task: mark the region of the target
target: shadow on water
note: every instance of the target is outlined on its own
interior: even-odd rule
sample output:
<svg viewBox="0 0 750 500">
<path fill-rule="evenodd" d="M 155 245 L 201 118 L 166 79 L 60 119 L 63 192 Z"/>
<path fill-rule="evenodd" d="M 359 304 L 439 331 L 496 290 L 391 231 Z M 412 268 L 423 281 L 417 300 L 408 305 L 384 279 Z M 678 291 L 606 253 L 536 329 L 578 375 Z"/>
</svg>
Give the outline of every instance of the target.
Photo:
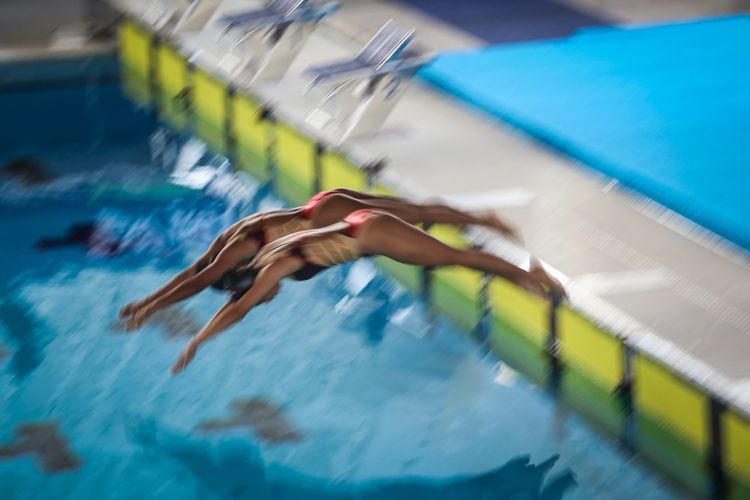
<svg viewBox="0 0 750 500">
<path fill-rule="evenodd" d="M 205 432 L 211 432 L 237 428 L 249 428 L 262 440 L 269 443 L 296 442 L 302 440 L 302 435 L 296 430 L 277 406 L 262 398 L 255 398 L 248 400 L 236 400 L 231 403 L 232 416 L 222 420 L 214 420 L 202 422 L 196 429 Z"/>
<path fill-rule="evenodd" d="M 4 298 L 0 299 L 0 322 L 4 327 L 8 339 L 14 347 L 8 366 L 17 378 L 22 379 L 28 376 L 40 365 L 44 358 L 43 351 L 46 346 L 52 339 L 51 335 L 47 335 L 43 333 L 38 321 L 29 307 L 14 298 L 9 294 L 5 294 Z"/>
<path fill-rule="evenodd" d="M 288 469 L 267 468 L 258 449 L 249 444 L 234 440 L 216 443 L 164 428 L 152 420 L 137 422 L 130 430 L 130 438 L 152 456 L 171 459 L 188 471 L 195 480 L 201 496 L 212 495 L 229 498 L 279 499 L 343 500 L 353 498 L 365 500 L 400 500 L 425 498 L 442 500 L 519 498 L 553 500 L 561 498 L 577 484 L 570 470 L 564 470 L 548 477 L 559 456 L 555 455 L 538 464 L 532 464 L 528 456 L 519 456 L 500 466 L 483 474 L 442 479 L 408 477 L 389 480 L 372 480 L 355 484 L 333 483 L 301 474 Z"/>
<path fill-rule="evenodd" d="M 17 426 L 14 430 L 15 441 L 0 445 L 0 460 L 11 459 L 28 455 L 32 455 L 43 471 L 48 474 L 77 469 L 82 464 L 82 460 L 69 448 L 68 440 L 61 432 L 56 422 L 28 422 Z"/>
</svg>

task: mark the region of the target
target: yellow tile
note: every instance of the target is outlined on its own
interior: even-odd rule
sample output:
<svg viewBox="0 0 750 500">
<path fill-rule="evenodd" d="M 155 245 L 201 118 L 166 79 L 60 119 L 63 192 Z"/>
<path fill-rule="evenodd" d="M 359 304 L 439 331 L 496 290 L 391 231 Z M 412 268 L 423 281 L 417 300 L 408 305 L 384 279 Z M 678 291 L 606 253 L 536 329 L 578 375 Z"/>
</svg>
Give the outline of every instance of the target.
<svg viewBox="0 0 750 500">
<path fill-rule="evenodd" d="M 541 350 L 544 348 L 549 334 L 549 306 L 548 302 L 501 278 L 494 278 L 489 284 L 489 301 L 492 314 L 515 330 L 526 337 Z"/>
<path fill-rule="evenodd" d="M 439 224 L 430 227 L 429 232 L 430 234 L 448 245 L 456 248 L 465 249 L 469 248 L 471 246 L 468 242 L 461 234 L 460 229 L 455 226 Z"/>
<path fill-rule="evenodd" d="M 724 444 L 724 460 L 727 468 L 731 471 L 733 476 L 739 479 L 746 484 L 750 485 L 750 420 L 745 419 L 733 411 L 727 411 L 722 417 L 723 434 Z"/>
<path fill-rule="evenodd" d="M 623 364 L 623 347 L 622 342 L 606 332 L 600 329 L 590 321 L 566 306 L 561 306 L 557 312 L 557 330 L 560 343 L 560 354 L 563 360 L 568 364 L 583 371 L 592 381 L 607 390 L 613 390 L 621 382 L 624 369 Z"/>
<path fill-rule="evenodd" d="M 432 290 L 430 295 L 432 303 L 451 318 L 457 325 L 465 330 L 471 330 L 477 325 L 479 318 L 479 295 L 482 273 L 457 266 L 450 266 L 435 270 L 433 274 Z"/>
<path fill-rule="evenodd" d="M 195 70 L 193 77 L 193 85 L 192 100 L 193 112 L 195 116 L 208 123 L 217 129 L 225 129 L 227 120 L 227 87 L 224 83 L 202 70 Z"/>
<path fill-rule="evenodd" d="M 184 57 L 180 54 L 170 44 L 162 43 L 157 47 L 157 82 L 160 92 L 167 96 L 172 98 L 186 89 L 189 85 L 188 64 Z"/>
<path fill-rule="evenodd" d="M 321 161 L 321 190 L 325 190 L 337 188 L 347 188 L 361 191 L 365 191 L 367 187 L 367 174 L 347 160 L 343 155 L 326 151 L 322 156 Z"/>
<path fill-rule="evenodd" d="M 173 127 L 182 128 L 187 125 L 189 118 L 189 108 L 187 101 L 180 101 L 180 94 L 184 93 L 190 86 L 189 77 L 189 70 L 187 62 L 170 44 L 160 44 L 156 50 L 157 64 L 156 78 L 159 107 L 159 112 Z"/>
<path fill-rule="evenodd" d="M 684 439 L 695 449 L 701 451 L 706 449 L 708 437 L 708 397 L 700 392 L 656 362 L 638 353 L 634 358 L 634 399 L 636 410 L 655 420 Z"/>
<path fill-rule="evenodd" d="M 275 127 L 275 135 L 274 156 L 277 173 L 277 184 L 279 191 L 289 202 L 299 204 L 314 194 L 315 177 L 316 145 L 315 141 L 301 134 L 290 126 L 282 123 L 277 123 Z"/>
<path fill-rule="evenodd" d="M 240 167 L 253 175 L 261 181 L 267 181 L 270 177 L 268 166 L 268 152 L 271 126 L 269 121 L 261 118 L 262 110 L 261 106 L 249 96 L 238 94 L 232 99 L 232 110 L 231 133 L 235 140 L 235 157 Z"/>
<path fill-rule="evenodd" d="M 141 28 L 133 22 L 128 20 L 121 24 L 119 33 L 120 37 L 120 43 L 119 48 L 120 52 L 121 64 L 125 66 L 133 73 L 146 80 L 150 79 L 152 59 L 152 47 L 153 35 Z"/>
</svg>

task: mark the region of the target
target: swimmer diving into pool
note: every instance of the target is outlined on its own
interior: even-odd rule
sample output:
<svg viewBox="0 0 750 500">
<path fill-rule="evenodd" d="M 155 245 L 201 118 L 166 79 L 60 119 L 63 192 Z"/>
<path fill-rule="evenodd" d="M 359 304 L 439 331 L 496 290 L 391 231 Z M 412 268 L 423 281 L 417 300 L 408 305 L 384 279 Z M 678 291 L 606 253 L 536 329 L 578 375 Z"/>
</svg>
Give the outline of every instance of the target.
<svg viewBox="0 0 750 500">
<path fill-rule="evenodd" d="M 562 285 L 547 275 L 540 266 L 527 272 L 494 255 L 478 250 L 463 250 L 450 247 L 418 228 L 386 212 L 372 209 L 363 209 L 351 213 L 341 221 L 326 227 L 294 233 L 264 246 L 250 263 L 237 271 L 243 273 L 250 284 L 248 288 L 235 294 L 191 340 L 171 370 L 174 374 L 182 371 L 196 355 L 198 347 L 242 319 L 253 307 L 273 299 L 279 291 L 281 279 L 307 280 L 323 270 L 338 264 L 373 255 L 382 255 L 406 264 L 430 267 L 460 265 L 502 277 L 533 293 L 557 301 L 566 295 Z"/>
<path fill-rule="evenodd" d="M 285 236 L 301 231 L 324 227 L 340 221 L 353 212 L 364 209 L 377 209 L 390 213 L 411 224 L 420 223 L 472 224 L 488 227 L 519 240 L 518 234 L 513 227 L 492 213 L 477 215 L 467 213 L 439 204 L 415 204 L 399 198 L 374 195 L 346 189 L 336 189 L 318 193 L 303 206 L 293 209 L 272 211 L 252 215 L 237 222 L 218 236 L 203 255 L 193 264 L 146 298 L 128 304 L 120 310 L 120 318 L 127 318 L 126 330 L 138 329 L 149 316 L 162 308 L 193 296 L 210 286 L 227 291 L 234 291 L 239 288 L 246 289 L 249 285 L 237 280 L 236 267 L 249 263 L 261 248 Z"/>
</svg>

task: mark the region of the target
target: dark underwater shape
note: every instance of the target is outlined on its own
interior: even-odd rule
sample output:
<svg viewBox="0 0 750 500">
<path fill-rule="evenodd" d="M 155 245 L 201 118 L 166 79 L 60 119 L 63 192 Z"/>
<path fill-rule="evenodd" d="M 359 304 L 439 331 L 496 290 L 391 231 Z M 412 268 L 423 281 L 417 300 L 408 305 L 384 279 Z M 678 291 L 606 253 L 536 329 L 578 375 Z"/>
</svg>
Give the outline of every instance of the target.
<svg viewBox="0 0 750 500">
<path fill-rule="evenodd" d="M 27 186 L 45 184 L 51 182 L 55 178 L 53 174 L 49 172 L 47 167 L 38 159 L 33 157 L 19 157 L 10 161 L 0 169 L 0 179 L 11 179 Z"/>
<path fill-rule="evenodd" d="M 130 430 L 135 443 L 162 457 L 172 459 L 184 467 L 197 484 L 201 496 L 215 496 L 231 498 L 251 498 L 255 500 L 342 500 L 347 499 L 368 500 L 434 499 L 439 500 L 505 499 L 510 498 L 548 500 L 560 499 L 577 484 L 573 475 L 567 468 L 547 478 L 559 457 L 555 454 L 540 464 L 532 464 L 528 456 L 519 456 L 496 468 L 482 474 L 439 479 L 412 477 L 367 481 L 357 484 L 325 481 L 275 466 L 268 471 L 259 451 L 248 443 L 230 442 L 215 443 L 164 429 L 153 421 L 139 422 Z"/>
<path fill-rule="evenodd" d="M 234 413 L 231 417 L 225 420 L 219 420 L 203 422 L 196 427 L 200 430 L 206 432 L 241 427 L 249 427 L 263 441 L 273 443 L 295 442 L 300 441 L 302 437 L 287 420 L 279 408 L 271 403 L 260 398 L 254 398 L 250 400 L 236 400 L 230 405 Z"/>
<path fill-rule="evenodd" d="M 86 221 L 71 224 L 66 230 L 64 236 L 60 237 L 45 237 L 38 240 L 35 245 L 35 250 L 40 251 L 49 250 L 69 247 L 74 246 L 79 246 L 88 251 L 90 248 L 96 248 L 99 253 L 105 255 L 113 255 L 124 251 L 121 242 L 116 239 L 110 238 L 100 231 L 95 221 Z"/>
<path fill-rule="evenodd" d="M 18 378 L 25 378 L 35 370 L 41 363 L 43 359 L 43 349 L 51 340 L 50 335 L 41 334 L 37 319 L 27 305 L 17 301 L 10 297 L 6 297 L 5 301 L 0 301 L 0 321 L 5 327 L 8 338 L 14 345 L 15 349 L 10 361 L 10 368 Z"/>
<path fill-rule="evenodd" d="M 29 422 L 17 426 L 13 431 L 17 439 L 14 443 L 0 445 L 0 459 L 6 460 L 32 454 L 44 472 L 49 474 L 77 469 L 82 464 L 82 460 L 69 448 L 67 439 L 61 433 L 56 422 Z"/>
</svg>

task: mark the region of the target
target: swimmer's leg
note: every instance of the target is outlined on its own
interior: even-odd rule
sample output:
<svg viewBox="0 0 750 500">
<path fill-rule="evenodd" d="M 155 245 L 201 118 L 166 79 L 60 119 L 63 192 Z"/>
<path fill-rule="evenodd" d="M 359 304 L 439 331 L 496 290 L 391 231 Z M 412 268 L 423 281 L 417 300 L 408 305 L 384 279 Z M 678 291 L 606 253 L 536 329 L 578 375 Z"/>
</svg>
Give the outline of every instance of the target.
<svg viewBox="0 0 750 500">
<path fill-rule="evenodd" d="M 386 211 L 411 224 L 424 223 L 432 224 L 437 223 L 445 224 L 466 225 L 470 224 L 484 226 L 498 231 L 520 241 L 520 233 L 510 224 L 501 219 L 493 213 L 479 214 L 471 214 L 440 204 L 416 204 L 395 198 L 391 199 L 385 198 L 355 199 L 343 193 L 339 192 L 325 198 L 316 209 L 313 214 L 313 222 L 316 227 L 324 227 L 345 218 L 348 214 L 361 209 L 376 209 Z"/>
<path fill-rule="evenodd" d="M 405 199 L 398 197 L 379 194 L 368 193 L 345 188 L 336 188 L 331 191 L 359 200 L 366 201 L 382 201 L 405 202 L 407 201 Z"/>
<path fill-rule="evenodd" d="M 450 247 L 423 231 L 393 216 L 386 214 L 379 214 L 365 222 L 356 235 L 363 253 L 379 254 L 407 264 L 431 267 L 458 265 L 503 277 L 535 294 L 547 297 L 537 276 L 514 265 L 495 255 L 478 250 L 463 250 Z"/>
</svg>

